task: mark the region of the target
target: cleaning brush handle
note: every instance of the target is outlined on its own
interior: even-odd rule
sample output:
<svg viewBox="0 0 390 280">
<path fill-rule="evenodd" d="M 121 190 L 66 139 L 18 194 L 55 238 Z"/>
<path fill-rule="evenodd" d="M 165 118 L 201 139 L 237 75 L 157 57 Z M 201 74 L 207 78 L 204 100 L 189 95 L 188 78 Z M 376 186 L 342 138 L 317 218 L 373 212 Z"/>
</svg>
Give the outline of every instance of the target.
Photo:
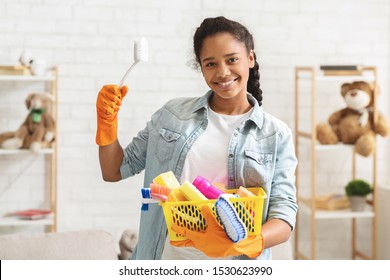
<svg viewBox="0 0 390 280">
<path fill-rule="evenodd" d="M 156 203 L 160 203 L 161 201 L 161 200 L 150 198 L 144 198 L 140 201 L 144 204 Z"/>
<path fill-rule="evenodd" d="M 139 62 L 147 62 L 148 60 L 148 41 L 144 38 L 142 38 L 139 40 L 134 41 L 134 61 L 123 77 L 119 84 L 119 86 L 121 89 L 128 75 L 131 71 L 134 66 Z"/>
<path fill-rule="evenodd" d="M 142 198 L 141 203 L 142 201 L 141 207 L 141 211 L 147 211 L 149 208 L 149 204 L 153 204 L 162 202 L 159 200 L 158 200 L 151 198 Z"/>
<path fill-rule="evenodd" d="M 128 69 L 121 80 L 119 84 L 119 88 L 122 88 L 127 77 L 131 71 L 134 66 L 138 63 L 138 61 L 134 61 L 133 63 Z"/>
</svg>

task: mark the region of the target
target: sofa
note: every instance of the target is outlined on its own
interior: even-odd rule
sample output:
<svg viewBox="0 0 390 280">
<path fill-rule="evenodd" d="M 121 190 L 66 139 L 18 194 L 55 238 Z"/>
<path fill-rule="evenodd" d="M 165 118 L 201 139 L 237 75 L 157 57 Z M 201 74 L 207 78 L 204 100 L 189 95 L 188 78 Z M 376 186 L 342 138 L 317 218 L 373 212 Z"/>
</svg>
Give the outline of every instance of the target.
<svg viewBox="0 0 390 280">
<path fill-rule="evenodd" d="M 128 230 L 124 232 L 119 243 L 120 253 L 117 253 L 118 244 L 114 240 L 113 236 L 108 232 L 101 230 L 80 230 L 80 231 L 45 233 L 5 235 L 0 235 L 0 259 L 5 260 L 19 260 L 23 259 L 30 260 L 48 260 L 52 259 L 57 260 L 107 260 L 128 259 L 136 243 L 136 234 Z"/>
<path fill-rule="evenodd" d="M 110 233 L 102 230 L 78 230 L 80 231 L 32 234 L 26 235 L 0 235 L 0 260 L 82 260 L 128 260 L 133 251 L 137 241 L 137 234 L 131 230 L 125 230 L 122 235 L 118 244 Z M 280 260 L 292 259 L 291 242 L 287 242 L 272 248 L 273 254 L 273 259 Z"/>
</svg>

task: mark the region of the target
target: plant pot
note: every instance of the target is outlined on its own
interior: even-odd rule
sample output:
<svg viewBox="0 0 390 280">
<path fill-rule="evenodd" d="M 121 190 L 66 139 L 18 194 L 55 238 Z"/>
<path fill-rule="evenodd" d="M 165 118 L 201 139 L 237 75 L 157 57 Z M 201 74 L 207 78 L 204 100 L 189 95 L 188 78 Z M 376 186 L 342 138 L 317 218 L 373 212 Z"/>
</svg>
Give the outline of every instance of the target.
<svg viewBox="0 0 390 280">
<path fill-rule="evenodd" d="M 355 212 L 363 211 L 365 207 L 366 201 L 366 197 L 364 196 L 350 196 L 349 198 L 351 206 L 351 210 Z"/>
</svg>

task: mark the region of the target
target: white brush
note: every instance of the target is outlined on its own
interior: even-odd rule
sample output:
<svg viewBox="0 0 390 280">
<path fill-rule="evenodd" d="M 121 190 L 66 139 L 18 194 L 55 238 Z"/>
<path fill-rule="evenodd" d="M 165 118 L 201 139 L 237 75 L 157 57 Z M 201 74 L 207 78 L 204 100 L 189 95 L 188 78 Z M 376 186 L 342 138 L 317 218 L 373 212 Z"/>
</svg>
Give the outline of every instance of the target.
<svg viewBox="0 0 390 280">
<path fill-rule="evenodd" d="M 142 38 L 139 40 L 134 41 L 134 61 L 133 63 L 126 72 L 119 84 L 120 89 L 122 87 L 128 75 L 136 64 L 140 62 L 147 62 L 148 60 L 148 41 L 144 38 Z"/>
<path fill-rule="evenodd" d="M 247 237 L 247 230 L 244 223 L 240 218 L 230 199 L 235 197 L 230 194 L 223 194 L 218 197 L 218 199 L 215 204 L 216 208 L 216 213 L 222 224 L 228 237 L 235 243 L 239 242 Z"/>
</svg>

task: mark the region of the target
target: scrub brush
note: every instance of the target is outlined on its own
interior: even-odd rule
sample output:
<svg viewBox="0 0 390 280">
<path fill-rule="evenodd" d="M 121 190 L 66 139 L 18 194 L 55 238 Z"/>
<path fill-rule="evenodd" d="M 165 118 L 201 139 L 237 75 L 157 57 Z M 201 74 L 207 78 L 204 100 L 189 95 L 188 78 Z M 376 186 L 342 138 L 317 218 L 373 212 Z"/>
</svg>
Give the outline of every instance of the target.
<svg viewBox="0 0 390 280">
<path fill-rule="evenodd" d="M 119 84 L 120 89 L 122 87 L 128 75 L 136 64 L 140 62 L 147 62 L 148 60 L 148 41 L 144 38 L 142 38 L 139 40 L 134 41 L 134 61 L 133 63 L 126 72 Z"/>
<path fill-rule="evenodd" d="M 151 194 L 151 198 L 159 200 L 164 202 L 168 200 L 168 197 L 171 191 L 172 190 L 167 187 L 166 187 L 153 183 L 150 184 Z"/>
<path fill-rule="evenodd" d="M 230 202 L 230 198 L 234 198 L 236 196 L 229 194 L 221 194 L 215 204 L 216 208 L 216 213 L 223 226 L 224 229 L 228 237 L 235 243 L 239 242 L 247 237 L 247 230 L 243 222 L 240 218 L 232 203 Z"/>
<path fill-rule="evenodd" d="M 158 203 L 161 201 L 157 199 L 153 199 L 151 195 L 151 188 L 141 188 L 142 200 L 141 212 L 142 211 L 148 211 L 150 202 L 151 203 Z"/>
</svg>

